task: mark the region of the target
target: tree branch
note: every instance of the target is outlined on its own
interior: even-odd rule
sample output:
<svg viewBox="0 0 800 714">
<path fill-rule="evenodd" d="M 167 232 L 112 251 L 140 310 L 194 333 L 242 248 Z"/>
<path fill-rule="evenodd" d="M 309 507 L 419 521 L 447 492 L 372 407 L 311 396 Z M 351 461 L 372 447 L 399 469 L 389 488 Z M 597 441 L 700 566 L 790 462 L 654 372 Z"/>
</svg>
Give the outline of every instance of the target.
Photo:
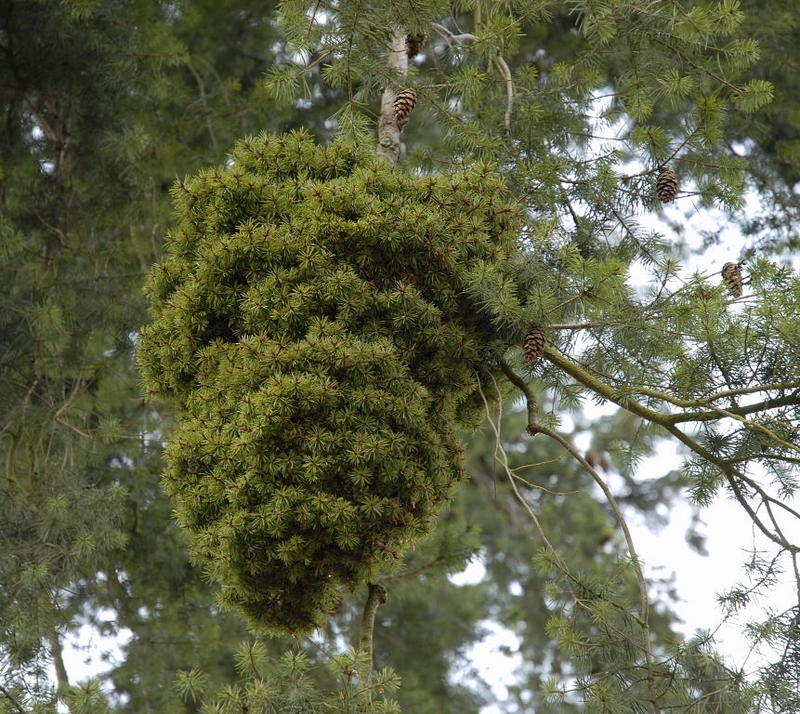
<svg viewBox="0 0 800 714">
<path fill-rule="evenodd" d="M 498 68 L 506 86 L 507 103 L 504 118 L 504 125 L 507 132 L 511 131 L 511 121 L 513 110 L 515 93 L 512 74 L 508 65 L 504 58 L 499 54 L 494 57 L 494 61 Z"/>
<path fill-rule="evenodd" d="M 646 407 L 630 397 L 621 395 L 611 386 L 593 376 L 581 367 L 559 353 L 550 346 L 546 346 L 544 356 L 552 363 L 567 373 L 579 382 L 596 393 L 632 413 L 662 427 L 704 460 L 720 469 L 731 489 L 736 499 L 745 510 L 755 525 L 766 537 L 792 553 L 800 552 L 800 547 L 789 542 L 780 534 L 773 533 L 761 520 L 748 501 L 737 480 L 744 476 L 728 462 L 718 457 L 679 429 L 670 420 L 671 415 L 655 411 Z"/>
<path fill-rule="evenodd" d="M 11 704 L 19 714 L 27 714 L 27 710 L 24 708 L 22 706 L 18 699 L 7 689 L 4 686 L 0 685 L 0 692 Z"/>
<path fill-rule="evenodd" d="M 743 395 L 776 390 L 796 389 L 800 388 L 800 382 L 780 382 L 746 387 L 718 392 L 709 396 L 691 400 L 681 399 L 661 391 L 641 386 L 636 386 L 632 389 L 637 393 L 664 401 L 682 408 L 691 408 L 708 407 L 712 402 L 722 399 Z M 800 403 L 800 395 L 796 394 L 792 397 Z M 765 401 L 764 409 L 774 407 L 768 406 Z M 746 413 L 739 410 L 740 414 Z M 552 329 L 549 325 L 547 329 Z M 732 412 L 737 411 L 732 408 Z"/>
<path fill-rule="evenodd" d="M 448 44 L 462 44 L 465 42 L 478 40 L 474 34 L 467 33 L 455 34 L 439 23 L 431 23 L 431 27 L 444 38 Z"/>
<path fill-rule="evenodd" d="M 66 691 L 70 686 L 68 675 L 63 658 L 61 642 L 58 634 L 55 629 L 51 629 L 48 635 L 48 639 L 49 643 L 58 685 L 59 692 Z"/>
<path fill-rule="evenodd" d="M 623 408 L 654 423 L 662 424 L 667 415 L 644 406 L 630 397 L 621 395 L 610 385 L 595 377 L 576 363 L 562 355 L 550 346 L 545 346 L 544 357 L 582 384 L 601 396 Z"/>
<path fill-rule="evenodd" d="M 537 400 L 533 392 L 527 383 L 518 375 L 513 370 L 505 360 L 501 360 L 500 365 L 503 372 L 510 382 L 516 386 L 525 396 L 528 413 L 528 432 L 529 434 L 531 425 L 536 423 L 538 412 L 538 405 Z"/>
<path fill-rule="evenodd" d="M 630 530 L 615 497 L 606 483 L 597 472 L 569 441 L 550 429 L 536 423 L 536 405 L 534 400 L 533 405 L 528 404 L 528 417 L 527 432 L 532 436 L 541 433 L 554 440 L 572 456 L 600 487 L 624 535 L 632 566 L 634 570 L 639 588 L 640 602 L 640 616 L 636 619 L 643 631 L 642 645 L 637 647 L 644 653 L 648 674 L 648 681 L 652 688 L 652 678 L 653 656 L 650 643 L 649 608 L 649 599 L 647 585 Z M 496 437 L 495 459 L 502 464 L 508 476 L 511 487 L 520 503 L 525 507 L 545 543 L 555 556 L 555 550 L 546 535 L 537 517 L 530 506 L 520 493 L 516 485 L 513 473 L 508 463 L 507 455 L 500 441 L 500 414 L 497 425 L 492 421 L 488 403 L 482 390 L 480 390 L 488 418 Z M 523 393 L 527 400 L 533 397 L 530 387 L 502 360 L 501 367 L 506 375 Z M 573 577 L 563 565 L 561 570 L 571 579 Z M 502 412 L 502 405 L 497 411 Z"/>
<path fill-rule="evenodd" d="M 380 605 L 386 602 L 387 597 L 387 593 L 385 588 L 378 584 L 370 583 L 368 586 L 368 595 L 362 616 L 359 643 L 359 651 L 364 652 L 368 657 L 367 676 L 371 674 L 373 666 L 373 643 L 374 623 L 377 610 Z"/>
</svg>

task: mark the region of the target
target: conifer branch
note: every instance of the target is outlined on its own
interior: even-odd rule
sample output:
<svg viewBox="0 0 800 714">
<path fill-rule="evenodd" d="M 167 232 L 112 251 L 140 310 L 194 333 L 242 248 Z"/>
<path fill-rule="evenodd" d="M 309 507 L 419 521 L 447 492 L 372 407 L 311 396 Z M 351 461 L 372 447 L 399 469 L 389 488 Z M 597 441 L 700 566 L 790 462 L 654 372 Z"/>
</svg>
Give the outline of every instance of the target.
<svg viewBox="0 0 800 714">
<path fill-rule="evenodd" d="M 511 128 L 511 120 L 513 111 L 515 92 L 512 74 L 508 65 L 502 55 L 497 55 L 494 60 L 503 78 L 506 88 L 507 102 L 504 117 L 504 124 L 506 131 L 510 132 Z"/>
<path fill-rule="evenodd" d="M 619 603 L 612 600 L 607 600 L 613 607 L 628 616 L 632 617 L 642 628 L 643 633 L 642 644 L 630 640 L 628 636 L 607 623 L 606 625 L 643 653 L 646 661 L 648 673 L 647 681 L 651 689 L 653 685 L 653 658 L 650 642 L 649 611 L 649 601 L 647 587 L 630 531 L 613 494 L 599 475 L 569 442 L 550 430 L 537 424 L 533 421 L 528 422 L 528 431 L 531 435 L 542 433 L 557 441 L 568 453 L 580 462 L 602 489 L 625 535 L 632 566 L 635 571 L 640 591 L 640 618 L 629 612 Z M 497 423 L 493 420 L 485 394 L 479 384 L 479 391 L 483 401 L 488 421 L 495 435 L 495 458 L 504 468 L 517 501 L 522 505 L 530 517 L 543 541 L 555 558 L 555 564 L 569 582 L 586 587 L 570 571 L 564 562 L 557 556 L 557 552 L 547 536 L 538 518 L 530 505 L 520 492 L 515 482 L 515 477 L 508 461 L 508 456 L 502 445 L 500 422 L 502 411 L 502 403 L 498 404 Z M 530 387 L 506 365 L 509 379 L 522 390 L 526 397 L 530 392 Z M 591 613 L 591 608 L 570 589 L 575 604 Z"/>
<path fill-rule="evenodd" d="M 730 467 L 671 424 L 654 419 L 696 453 L 723 470 L 737 499 L 746 510 L 757 527 L 768 537 L 790 553 L 794 561 L 799 549 L 788 542 L 772 511 L 773 504 L 796 516 L 799 515 L 794 510 L 769 495 L 756 483 L 742 474 L 731 473 Z M 649 622 L 649 601 L 646 582 L 629 528 L 616 500 L 605 482 L 596 471 L 568 440 L 555 432 L 529 419 L 527 431 L 531 434 L 541 433 L 556 441 L 588 472 L 603 492 L 623 532 L 639 586 L 641 617 L 637 620 L 643 629 L 643 647 L 639 647 L 644 653 L 648 670 L 648 686 L 652 691 L 654 659 L 650 645 Z M 763 523 L 747 501 L 737 482 L 737 476 L 759 493 L 774 529 L 770 531 Z M 508 378 L 528 397 L 531 393 L 530 387 L 503 362 L 503 370 Z M 509 480 L 518 499 L 525 506 L 545 541 L 549 545 L 539 522 L 531 508 L 518 492 L 514 479 Z M 601 394 L 612 400 L 612 390 L 608 385 L 602 386 L 596 379 L 592 386 L 602 389 Z M 661 416 L 639 405 L 635 412 L 646 417 Z M 619 405 L 632 411 L 630 403 L 618 400 Z M 581 368 L 575 365 L 570 371 L 575 377 L 575 372 L 584 373 Z M 656 712 L 661 711 L 656 703 L 658 696 L 651 700 Z M 506 460 L 504 464 L 511 477 Z M 492 425 L 498 436 L 500 431 Z"/>
<path fill-rule="evenodd" d="M 527 384 L 503 361 L 501 366 L 505 374 L 525 395 L 528 406 L 528 417 L 527 431 L 531 436 L 542 433 L 560 444 L 589 474 L 602 491 L 616 518 L 624 535 L 639 586 L 640 596 L 640 619 L 644 632 L 644 650 L 648 668 L 652 666 L 652 653 L 650 648 L 649 619 L 649 601 L 646 582 L 641 568 L 639 559 L 631 533 L 626 521 L 613 494 L 606 483 L 588 461 L 578 451 L 570 442 L 555 432 L 535 421 L 535 416 L 537 407 L 531 391 Z"/>
<path fill-rule="evenodd" d="M 581 466 L 592 478 L 602 491 L 623 533 L 639 587 L 640 601 L 640 617 L 644 632 L 645 651 L 648 667 L 652 665 L 652 654 L 649 644 L 650 640 L 649 621 L 649 600 L 646 581 L 641 568 L 641 562 L 637 553 L 630 529 L 617 501 L 607 484 L 582 454 L 566 439 L 554 431 L 540 424 L 528 424 L 528 431 L 533 435 L 541 433 L 560 444 Z"/>
<path fill-rule="evenodd" d="M 384 89 L 382 95 L 380 116 L 378 122 L 378 141 L 377 156 L 391 166 L 395 166 L 399 163 L 401 149 L 400 136 L 401 129 L 396 118 L 394 103 L 397 92 L 396 80 L 406 78 L 408 67 L 407 35 L 402 28 L 397 27 L 393 30 L 388 53 L 388 62 L 390 69 L 395 72 L 396 82 L 390 82 Z"/>
<path fill-rule="evenodd" d="M 800 547 L 794 545 L 784 538 L 780 532 L 774 533 L 767 528 L 747 500 L 745 495 L 737 482 L 737 478 L 744 480 L 742 474 L 725 461 L 716 457 L 716 456 L 683 432 L 670 424 L 663 424 L 664 428 L 702 458 L 718 467 L 724 475 L 733 492 L 736 499 L 745 510 L 757 528 L 768 538 L 786 550 L 792 553 L 800 551 Z"/>
<path fill-rule="evenodd" d="M 545 348 L 545 357 L 578 381 L 602 396 L 637 415 L 662 426 L 693 421 L 708 421 L 725 417 L 732 418 L 750 425 L 788 448 L 799 450 L 797 446 L 783 440 L 764 427 L 742 418 L 747 415 L 770 409 L 800 404 L 800 395 L 796 394 L 766 400 L 741 407 L 726 409 L 711 407 L 708 411 L 671 414 L 656 411 L 645 406 L 627 396 L 623 396 L 610 385 L 591 375 L 588 371 L 551 348 Z M 706 405 L 715 400 L 738 394 L 752 393 L 769 389 L 776 389 L 794 386 L 793 382 L 738 390 L 730 390 L 698 400 L 681 400 L 659 391 L 642 387 L 632 387 L 633 392 L 660 399 L 684 408 Z"/>
<path fill-rule="evenodd" d="M 527 428 L 529 434 L 531 427 L 537 422 L 538 408 L 538 402 L 533 392 L 528 384 L 517 374 L 514 371 L 506 361 L 501 359 L 500 364 L 502 370 L 511 383 L 515 385 L 524 395 L 528 412 L 528 424 Z"/>
<path fill-rule="evenodd" d="M 775 533 L 765 525 L 748 501 L 738 482 L 744 478 L 743 474 L 728 462 L 718 457 L 675 426 L 670 420 L 671 415 L 661 413 L 648 408 L 626 395 L 622 395 L 610 385 L 591 375 L 581 367 L 556 351 L 552 347 L 546 346 L 544 355 L 547 359 L 589 389 L 630 412 L 662 427 L 704 460 L 720 469 L 730 487 L 736 499 L 748 514 L 755 526 L 768 538 L 789 552 L 800 552 L 800 547 L 789 542 L 780 532 L 778 527 Z M 763 501 L 768 508 L 768 501 Z"/>
<path fill-rule="evenodd" d="M 700 72 L 704 73 L 735 94 L 740 95 L 744 94 L 744 90 L 736 86 L 722 77 L 718 74 L 696 63 L 675 47 L 671 46 L 667 43 L 657 37 L 653 37 L 654 42 L 658 43 L 669 51 L 673 52 L 687 64 Z"/>
<path fill-rule="evenodd" d="M 366 670 L 367 676 L 370 676 L 373 668 L 373 644 L 374 626 L 375 618 L 378 607 L 386 602 L 387 597 L 387 593 L 385 588 L 378 584 L 370 583 L 368 586 L 368 596 L 364 608 L 361 621 L 361 627 L 359 641 L 359 651 L 365 653 L 367 660 L 367 666 Z"/>
<path fill-rule="evenodd" d="M 7 688 L 0 684 L 0 692 L 11 704 L 15 709 L 18 714 L 28 714 L 27 710 L 23 707 L 19 701 Z"/>
<path fill-rule="evenodd" d="M 603 397 L 625 409 L 652 422 L 662 424 L 666 415 L 644 406 L 626 395 L 622 395 L 610 385 L 595 377 L 582 367 L 567 358 L 549 346 L 545 346 L 544 357 L 582 384 Z"/>
<path fill-rule="evenodd" d="M 444 38 L 448 44 L 462 44 L 465 42 L 477 41 L 477 38 L 474 34 L 466 33 L 455 34 L 439 23 L 431 23 L 431 27 Z"/>
<path fill-rule="evenodd" d="M 69 678 L 63 658 L 62 648 L 59 636 L 55 629 L 51 629 L 48 635 L 49 644 L 59 690 L 63 692 L 67 690 L 70 686 Z"/>
<path fill-rule="evenodd" d="M 680 415 L 668 415 L 667 421 L 673 424 L 688 421 L 708 421 L 725 417 L 738 421 L 747 429 L 760 433 L 785 448 L 800 452 L 800 447 L 783 439 L 762 424 L 746 419 L 744 415 L 784 406 L 800 404 L 800 398 L 794 396 L 790 397 L 778 398 L 746 406 L 727 409 L 717 408 L 709 412 Z"/>
<path fill-rule="evenodd" d="M 712 407 L 709 411 L 665 415 L 666 420 L 674 424 L 693 421 L 709 421 L 725 417 L 736 419 L 746 425 L 750 425 L 756 430 L 760 431 L 788 448 L 800 451 L 796 445 L 784 441 L 764 427 L 744 418 L 747 415 L 785 406 L 794 406 L 800 404 L 800 395 L 793 395 L 770 399 L 740 407 L 733 407 L 725 409 Z"/>
<path fill-rule="evenodd" d="M 722 391 L 702 398 L 689 400 L 679 398 L 658 390 L 639 386 L 633 387 L 637 393 L 665 401 L 682 408 L 707 407 L 713 402 L 722 399 L 761 392 L 800 388 L 800 381 L 771 383 Z M 553 329 L 551 325 L 547 329 Z"/>
</svg>

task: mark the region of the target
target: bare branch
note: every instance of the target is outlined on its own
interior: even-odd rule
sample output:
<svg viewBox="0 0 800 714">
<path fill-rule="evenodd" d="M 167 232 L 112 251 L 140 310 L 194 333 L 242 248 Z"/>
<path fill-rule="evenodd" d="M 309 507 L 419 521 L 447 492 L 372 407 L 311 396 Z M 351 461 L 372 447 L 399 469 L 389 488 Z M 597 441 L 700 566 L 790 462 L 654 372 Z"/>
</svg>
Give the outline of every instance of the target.
<svg viewBox="0 0 800 714">
<path fill-rule="evenodd" d="M 462 44 L 465 42 L 475 41 L 478 39 L 475 35 L 468 33 L 455 34 L 442 25 L 437 23 L 432 23 L 431 25 L 434 30 L 438 33 L 450 44 Z"/>
<path fill-rule="evenodd" d="M 368 659 L 367 674 L 371 675 L 373 664 L 373 641 L 374 625 L 376 613 L 379 606 L 387 601 L 387 593 L 385 588 L 378 584 L 370 583 L 368 586 L 368 596 L 364 608 L 361 621 L 361 628 L 359 642 L 359 651 L 364 652 Z"/>
<path fill-rule="evenodd" d="M 494 60 L 501 74 L 506 85 L 507 103 L 506 110 L 504 116 L 504 125 L 507 131 L 510 131 L 511 125 L 511 119 L 513 111 L 515 93 L 512 75 L 509 67 L 506 61 L 501 55 L 497 55 Z"/>
</svg>

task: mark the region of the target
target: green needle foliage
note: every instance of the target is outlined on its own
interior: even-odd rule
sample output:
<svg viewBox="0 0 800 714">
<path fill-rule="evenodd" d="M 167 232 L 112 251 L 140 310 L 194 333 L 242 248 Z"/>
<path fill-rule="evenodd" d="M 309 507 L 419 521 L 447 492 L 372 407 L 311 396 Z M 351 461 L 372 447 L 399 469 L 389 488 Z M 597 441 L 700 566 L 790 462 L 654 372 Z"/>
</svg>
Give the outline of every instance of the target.
<svg viewBox="0 0 800 714">
<path fill-rule="evenodd" d="M 796 605 L 747 625 L 754 642 L 771 643 L 778 661 L 760 672 L 738 671 L 714 653 L 711 634 L 683 639 L 665 593 L 648 570 L 645 598 L 620 527 L 586 470 L 551 434 L 573 443 L 590 435 L 620 507 L 650 520 L 687 492 L 702 506 L 726 493 L 738 499 L 774 552 L 754 552 L 747 581 L 720 597 L 726 617 L 768 594 L 780 571 L 795 572 L 797 458 L 800 289 L 795 275 L 769 262 L 798 243 L 798 16 L 794 0 L 642 0 L 364 0 L 352 2 L 233 0 L 7 0 L 0 16 L 0 434 L 0 713 L 57 711 L 150 713 L 391 710 L 379 687 L 413 714 L 474 714 L 496 698 L 464 659 L 488 620 L 515 631 L 522 663 L 500 708 L 545 714 L 585 711 L 797 711 L 800 664 Z M 285 580 L 322 564 L 341 577 L 315 638 L 265 638 L 234 656 L 244 626 L 212 603 L 213 591 L 186 557 L 186 530 L 176 527 L 159 483 L 167 411 L 142 401 L 133 356 L 137 346 L 167 338 L 172 373 L 153 363 L 151 379 L 179 406 L 170 474 L 181 468 L 201 481 L 175 495 L 186 517 L 213 519 L 194 528 L 195 551 L 214 574 L 246 580 L 238 595 L 267 579 L 263 563 Z M 324 142 L 336 134 L 361 143 L 350 165 L 324 172 L 326 154 L 312 144 L 283 179 L 243 170 L 242 156 L 218 171 L 225 195 L 206 173 L 192 228 L 184 191 L 178 235 L 188 224 L 199 241 L 183 258 L 197 271 L 187 278 L 172 246 L 164 262 L 177 272 L 160 277 L 175 320 L 159 335 L 135 339 L 146 317 L 140 282 L 160 253 L 174 179 L 220 163 L 237 137 L 302 127 Z M 490 400 L 499 351 L 540 403 L 536 439 L 526 433 L 528 413 L 509 407 L 488 436 L 468 433 L 468 473 L 437 530 L 402 558 L 380 550 L 371 572 L 390 593 L 376 620 L 372 680 L 364 653 L 343 650 L 357 642 L 365 588 L 337 597 L 362 561 L 346 541 L 355 534 L 367 547 L 391 528 L 425 531 L 460 468 L 448 428 L 473 418 L 475 372 Z M 438 174 L 480 159 L 496 163 L 525 213 L 519 265 L 491 252 L 469 267 L 436 230 L 412 250 L 410 221 L 424 227 L 432 206 L 422 201 L 420 217 L 407 218 L 426 180 L 462 206 L 439 217 L 455 236 L 486 232 L 464 199 L 499 200 L 483 183 L 455 190 Z M 642 213 L 661 209 L 653 190 L 662 165 L 677 173 L 680 192 L 666 214 L 697 234 L 696 207 L 724 208 L 749 237 L 746 247 L 692 278 L 677 264 L 684 247 L 639 225 Z M 369 170 L 379 95 L 413 86 L 418 102 L 403 132 L 408 176 L 382 169 L 394 188 L 345 196 Z M 132 636 L 102 682 L 81 683 L 60 645 L 83 625 Z M 679 440 L 690 457 L 683 470 L 651 479 L 635 465 L 664 439 Z M 286 501 L 286 531 L 251 547 L 265 527 L 255 504 L 269 503 L 279 480 L 298 498 Z M 295 253 L 250 273 L 243 229 L 273 250 L 278 236 Z M 404 77 L 390 69 L 388 47 L 398 25 L 420 45 Z M 479 546 L 488 572 L 482 583 L 459 587 L 446 578 Z M 534 364 L 519 361 L 519 345 L 532 325 L 547 327 L 547 352 Z M 721 263 L 746 258 L 744 295 L 734 301 L 720 279 Z M 619 405 L 617 416 L 595 423 L 581 415 L 586 397 Z M 369 222 L 364 200 L 386 208 L 381 236 L 355 239 Z M 294 182 L 296 192 L 317 181 L 321 196 L 298 206 L 280 190 Z M 457 329 L 464 330 L 464 353 L 440 361 Z M 740 199 L 753 186 L 765 205 L 755 212 Z M 224 537 L 209 559 L 202 530 Z M 334 533 L 346 538 L 312 554 L 310 546 Z M 289 209 L 259 222 L 259 214 L 286 200 Z M 453 288 L 453 311 L 439 293 L 445 282 Z M 403 271 L 385 257 L 393 239 Z M 334 341 L 350 350 L 332 367 Z M 334 470 L 366 480 L 333 483 Z M 388 520 L 411 505 L 408 524 Z M 434 435 L 421 451 L 407 451 L 426 434 Z M 306 232 L 325 219 L 339 228 Z M 651 271 L 648 287 L 637 286 L 643 268 Z M 528 506 L 553 547 L 546 549 Z M 346 402 L 349 421 L 332 419 Z"/>
<path fill-rule="evenodd" d="M 431 530 L 432 519 L 463 475 L 462 456 L 454 431 L 480 414 L 479 384 L 499 369 L 489 350 L 503 336 L 468 297 L 467 287 L 487 265 L 512 273 L 519 216 L 498 175 L 484 165 L 447 175 L 417 179 L 381 164 L 363 150 L 339 142 L 321 149 L 303 132 L 278 137 L 265 135 L 238 143 L 228 168 L 207 170 L 176 188 L 177 226 L 167 238 L 167 258 L 153 270 L 148 286 L 155 320 L 141 334 L 139 360 L 149 391 L 175 398 L 183 411 L 168 448 L 166 482 L 179 522 L 193 534 L 192 549 L 221 587 L 222 602 L 240 607 L 254 627 L 293 634 L 321 625 L 340 599 L 340 589 L 369 581 L 399 559 L 404 549 Z"/>
<path fill-rule="evenodd" d="M 324 669 L 332 684 L 329 691 L 323 693 L 312 675 L 313 664 L 303 651 L 286 652 L 279 660 L 271 659 L 263 644 L 257 641 L 240 645 L 234 655 L 237 669 L 242 677 L 241 684 L 221 687 L 216 691 L 210 691 L 209 682 L 202 672 L 195 670 L 179 672 L 174 688 L 186 702 L 202 704 L 202 711 L 211 714 L 237 714 L 254 711 L 270 714 L 320 714 L 333 711 L 343 714 L 400 714 L 400 709 L 395 701 L 387 696 L 397 690 L 400 683 L 396 675 L 387 670 L 379 671 L 369 684 L 354 686 L 357 672 L 365 667 L 365 654 L 351 650 L 332 658 Z"/>
</svg>

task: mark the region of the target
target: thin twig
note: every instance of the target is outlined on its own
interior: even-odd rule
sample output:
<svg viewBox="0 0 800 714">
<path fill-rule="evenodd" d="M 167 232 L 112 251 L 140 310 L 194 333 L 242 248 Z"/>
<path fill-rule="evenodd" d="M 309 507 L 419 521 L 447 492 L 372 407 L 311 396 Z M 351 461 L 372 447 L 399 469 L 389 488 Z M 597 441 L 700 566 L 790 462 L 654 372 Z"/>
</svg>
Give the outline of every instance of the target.
<svg viewBox="0 0 800 714">
<path fill-rule="evenodd" d="M 532 435 L 541 433 L 560 444 L 582 467 L 592 478 L 602 491 L 613 512 L 618 523 L 623 533 L 639 587 L 640 601 L 640 619 L 643 630 L 643 646 L 648 672 L 652 673 L 653 657 L 650 642 L 649 611 L 649 600 L 646 580 L 641 567 L 641 563 L 629 527 L 616 499 L 607 484 L 582 454 L 567 440 L 557 433 L 546 427 L 528 418 L 527 432 Z M 512 382 L 519 387 L 527 399 L 531 391 L 522 378 L 517 375 L 503 362 L 503 370 Z"/>
</svg>

